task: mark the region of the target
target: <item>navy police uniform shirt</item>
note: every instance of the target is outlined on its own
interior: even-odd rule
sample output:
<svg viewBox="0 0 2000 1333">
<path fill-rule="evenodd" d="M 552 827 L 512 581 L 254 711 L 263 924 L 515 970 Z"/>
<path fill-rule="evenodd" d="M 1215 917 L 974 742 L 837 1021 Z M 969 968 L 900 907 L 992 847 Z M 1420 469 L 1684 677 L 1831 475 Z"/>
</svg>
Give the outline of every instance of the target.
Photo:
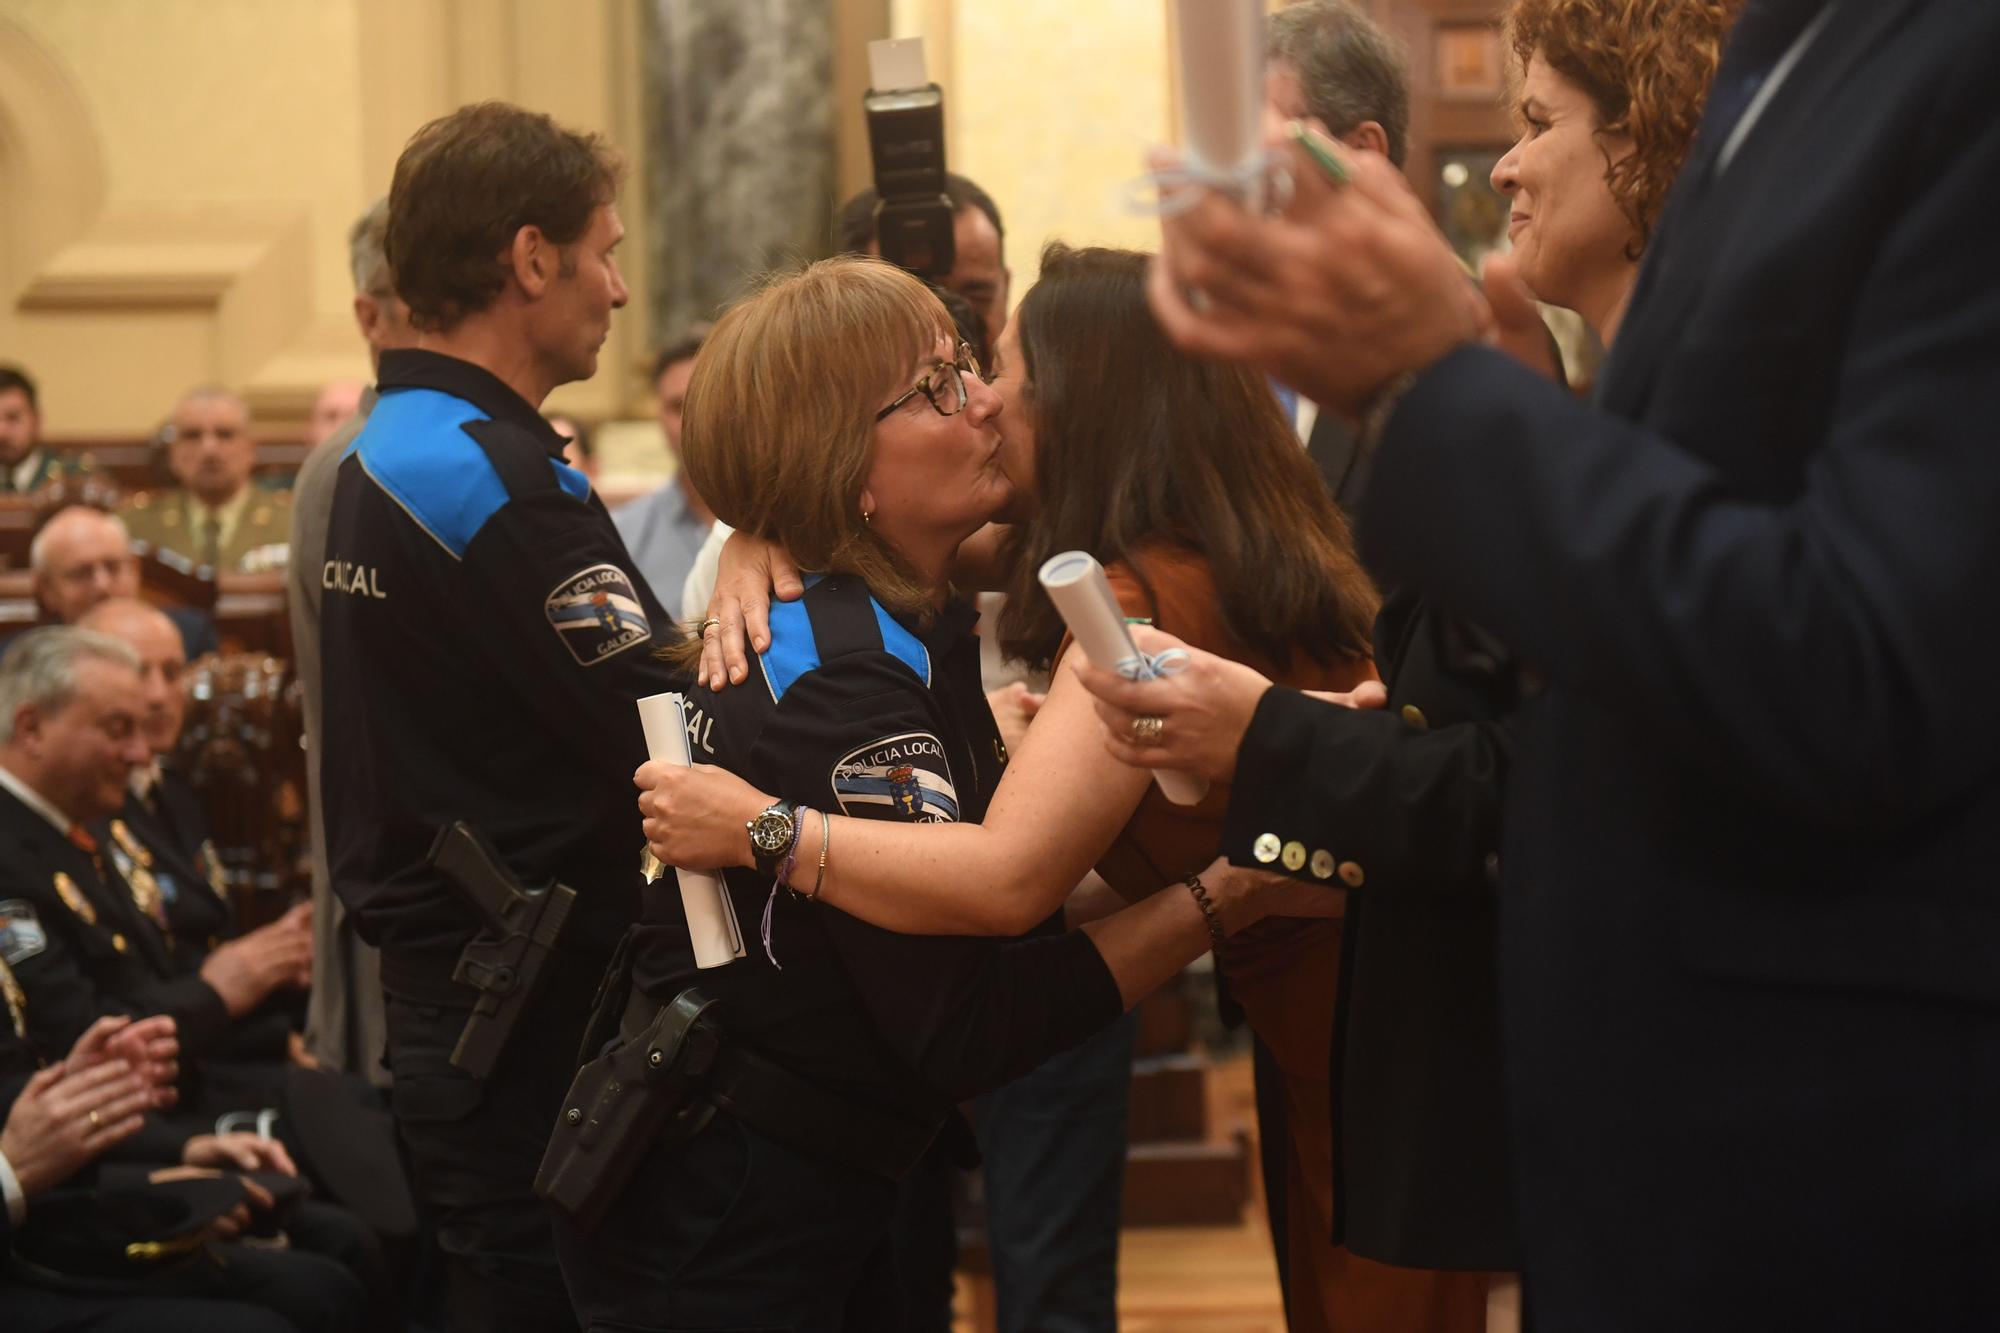
<svg viewBox="0 0 2000 1333">
<path fill-rule="evenodd" d="M 646 756 L 633 700 L 674 686 L 669 670 L 654 654 L 678 632 L 632 565 L 610 518 L 582 475 L 560 461 L 564 441 L 523 398 L 483 368 L 433 351 L 386 352 L 380 367 L 378 404 L 340 462 L 321 573 L 325 746 L 322 783 L 333 882 L 365 938 L 396 960 L 444 976 L 480 921 L 424 858 L 440 825 L 465 818 L 482 832 L 524 884 L 560 879 L 579 894 L 558 951 L 601 957 L 635 916 L 643 840 L 630 775 Z"/>
<path fill-rule="evenodd" d="M 1081 932 L 1014 940 L 906 936 L 885 931 L 782 889 L 755 870 L 731 870 L 725 878 L 747 955 L 718 969 L 695 969 L 678 892 L 670 874 L 648 890 L 646 920 L 632 933 L 633 977 L 639 989 L 664 1002 L 691 985 L 717 1000 L 724 1030 L 788 1069 L 834 1092 L 915 1119 L 942 1118 L 956 1101 L 1019 1077 L 1119 1016 L 1123 1006 L 1115 980 L 1088 936 Z M 981 685 L 972 607 L 954 601 L 926 625 L 888 613 L 854 576 L 813 579 L 802 601 L 772 606 L 770 647 L 743 686 L 688 696 L 691 757 L 729 769 L 762 789 L 830 814 L 921 823 L 982 820 L 1006 757 Z M 817 864 L 800 863 L 791 883 L 810 891 Z M 838 864 L 844 850 L 836 827 L 829 862 Z M 769 953 L 761 936 L 766 905 L 770 906 Z"/>
</svg>

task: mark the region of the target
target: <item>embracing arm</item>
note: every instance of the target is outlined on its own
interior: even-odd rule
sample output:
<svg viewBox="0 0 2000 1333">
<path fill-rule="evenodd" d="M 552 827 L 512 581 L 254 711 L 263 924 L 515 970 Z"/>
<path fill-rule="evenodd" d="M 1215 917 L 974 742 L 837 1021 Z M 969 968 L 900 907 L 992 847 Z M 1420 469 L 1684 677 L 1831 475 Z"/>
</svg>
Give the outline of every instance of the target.
<svg viewBox="0 0 2000 1333">
<path fill-rule="evenodd" d="M 1081 686 L 1064 671 L 1057 678 L 1020 752 L 1012 760 L 982 824 L 907 824 L 833 816 L 821 902 L 885 929 L 914 934 L 1014 935 L 1024 932 L 1054 913 L 1131 816 L 1150 778 L 1117 762 L 1094 740 L 1098 725 Z M 663 862 L 704 867 L 752 864 L 743 823 L 774 799 L 719 769 L 679 770 L 650 764 L 640 770 L 647 838 Z M 798 850 L 799 889 L 810 889 L 819 859 L 821 820 L 803 819 Z"/>
</svg>

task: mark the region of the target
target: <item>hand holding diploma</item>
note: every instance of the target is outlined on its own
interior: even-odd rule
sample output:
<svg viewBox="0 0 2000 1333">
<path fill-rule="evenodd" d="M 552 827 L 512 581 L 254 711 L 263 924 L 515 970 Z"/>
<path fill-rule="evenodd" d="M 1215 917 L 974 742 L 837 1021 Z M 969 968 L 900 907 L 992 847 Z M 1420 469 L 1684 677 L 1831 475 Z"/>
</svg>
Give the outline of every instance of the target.
<svg viewBox="0 0 2000 1333">
<path fill-rule="evenodd" d="M 1150 655 L 1137 648 L 1123 613 L 1098 561 L 1086 552 L 1072 551 L 1056 555 L 1044 563 L 1037 576 L 1067 624 L 1077 644 L 1093 664 L 1110 669 L 1129 681 L 1157 680 L 1181 669 L 1187 661 L 1185 652 Z M 1154 777 L 1162 792 L 1177 805 L 1193 805 L 1206 795 L 1208 781 L 1203 776 L 1155 769 Z M 1159 741 L 1158 715 L 1141 715 L 1132 720 L 1131 738 Z"/>
<path fill-rule="evenodd" d="M 675 869 L 698 968 L 718 967 L 745 955 L 739 923 L 720 877 L 705 870 Z M 640 777 L 661 766 L 686 769 L 690 766 L 683 695 L 670 692 L 640 698 L 638 707 L 649 754 L 653 762 L 639 770 Z M 641 810 L 652 816 L 651 791 L 641 797 Z M 648 882 L 658 877 L 659 864 L 648 867 Z"/>
<path fill-rule="evenodd" d="M 1185 657 L 1186 669 L 1152 680 L 1134 680 L 1090 662 L 1072 664 L 1072 669 L 1092 696 L 1105 729 L 1107 750 L 1123 763 L 1136 767 L 1198 776 L 1209 781 L 1230 781 L 1241 745 L 1260 699 L 1273 683 L 1252 667 L 1187 646 L 1169 635 L 1142 625 L 1129 630 L 1137 651 L 1158 657 L 1177 652 Z M 1380 682 L 1370 681 L 1345 694 L 1309 692 L 1331 704 L 1353 708 L 1383 708 L 1387 694 Z M 1134 722 L 1143 716 L 1162 719 L 1157 735 L 1151 742 L 1135 739 Z"/>
</svg>

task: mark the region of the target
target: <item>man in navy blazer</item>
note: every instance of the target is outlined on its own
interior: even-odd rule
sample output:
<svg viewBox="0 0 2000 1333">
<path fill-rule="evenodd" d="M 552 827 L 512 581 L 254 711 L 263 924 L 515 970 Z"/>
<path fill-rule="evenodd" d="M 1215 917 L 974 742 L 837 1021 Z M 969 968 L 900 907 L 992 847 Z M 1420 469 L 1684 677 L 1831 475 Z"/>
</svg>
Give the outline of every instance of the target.
<svg viewBox="0 0 2000 1333">
<path fill-rule="evenodd" d="M 2000 271 L 1991 249 L 2000 203 L 2000 8 L 1985 0 L 1751 0 L 1718 82 L 1701 139 L 1655 237 L 1595 405 L 1585 406 L 1480 342 L 1492 314 L 1468 295 L 1421 208 L 1377 163 L 1350 159 L 1351 183 L 1335 187 L 1300 158 L 1301 195 L 1282 218 L 1253 218 L 1214 197 L 1170 222 L 1153 292 L 1162 323 L 1191 352 L 1245 359 L 1356 419 L 1378 447 L 1363 531 L 1374 564 L 1475 618 L 1514 647 L 1541 688 L 1512 781 L 1503 863 L 1502 984 L 1511 1123 L 1531 1325 L 1538 1330 L 2000 1329 L 2000 688 L 2000 618 L 1991 611 L 2000 563 Z"/>
</svg>

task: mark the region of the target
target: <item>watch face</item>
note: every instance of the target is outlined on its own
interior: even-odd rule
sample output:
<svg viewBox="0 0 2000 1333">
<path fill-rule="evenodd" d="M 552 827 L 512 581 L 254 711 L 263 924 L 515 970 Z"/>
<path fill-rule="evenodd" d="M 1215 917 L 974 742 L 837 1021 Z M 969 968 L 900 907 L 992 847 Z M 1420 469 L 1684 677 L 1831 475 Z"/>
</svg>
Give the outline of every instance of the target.
<svg viewBox="0 0 2000 1333">
<path fill-rule="evenodd" d="M 785 849 L 791 840 L 792 818 L 785 810 L 767 809 L 756 816 L 751 825 L 751 839 L 756 850 L 768 854 L 775 854 Z"/>
</svg>

